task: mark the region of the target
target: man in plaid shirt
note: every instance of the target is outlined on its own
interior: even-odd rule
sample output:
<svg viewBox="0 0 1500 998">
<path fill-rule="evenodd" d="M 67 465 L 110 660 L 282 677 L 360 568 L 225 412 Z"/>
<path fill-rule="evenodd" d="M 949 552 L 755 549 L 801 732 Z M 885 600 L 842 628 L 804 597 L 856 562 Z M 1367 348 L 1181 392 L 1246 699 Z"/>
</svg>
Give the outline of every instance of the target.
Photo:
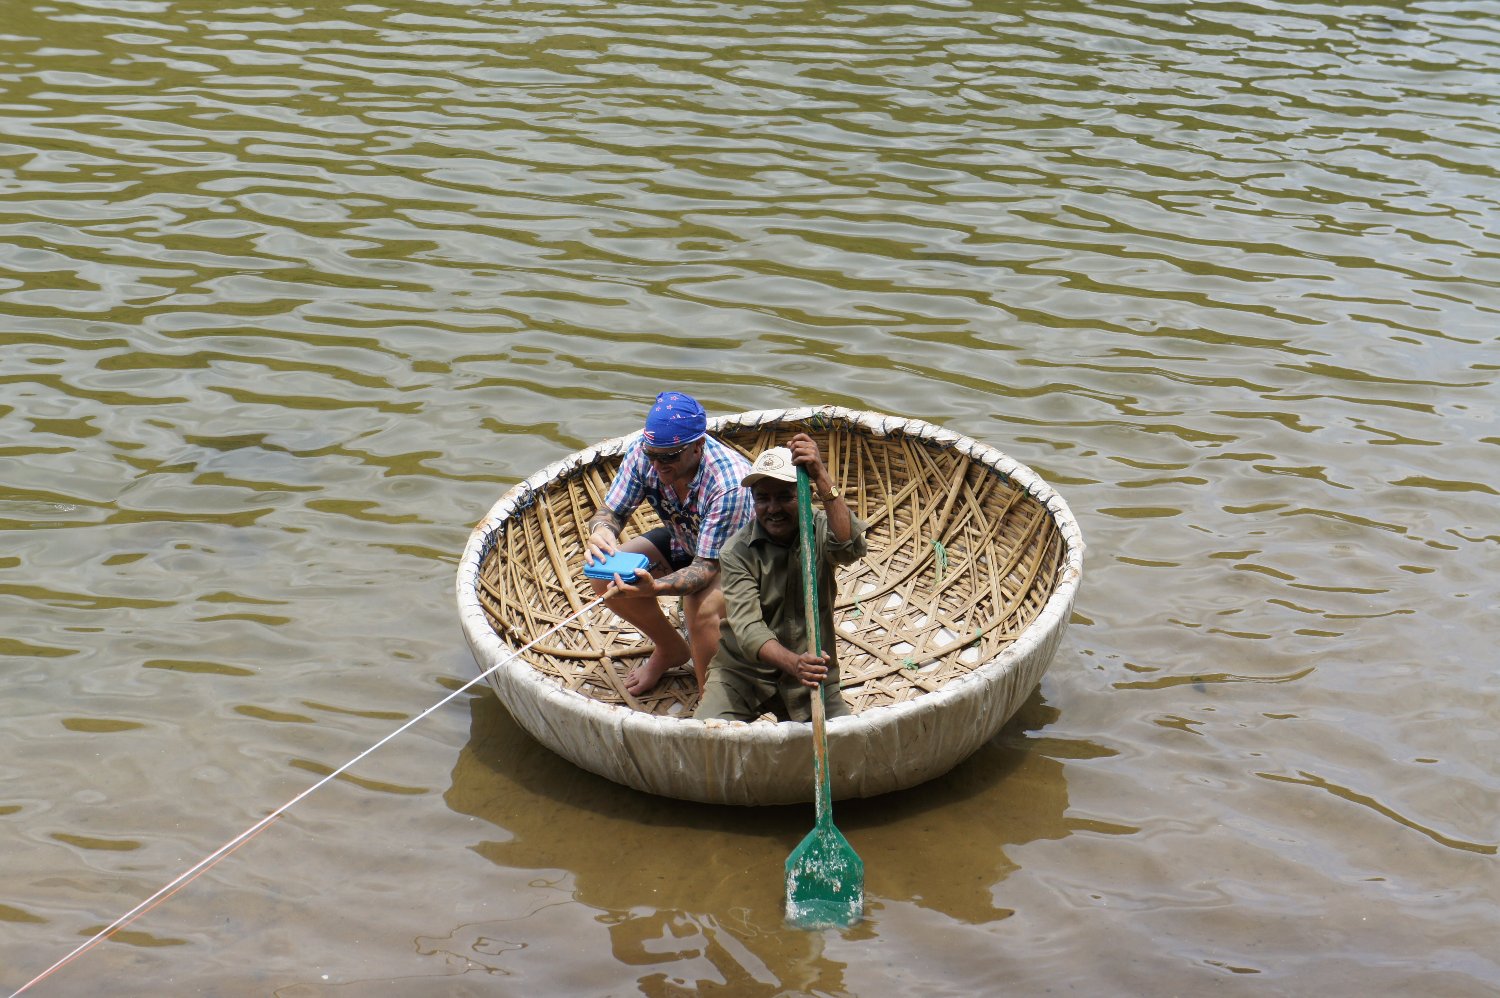
<svg viewBox="0 0 1500 998">
<path fill-rule="evenodd" d="M 591 519 L 585 558 L 590 563 L 620 550 L 642 553 L 651 560 L 650 570 L 640 570 L 635 578 L 611 582 L 593 581 L 596 592 L 606 597 L 606 605 L 656 645 L 651 657 L 628 674 L 625 687 L 633 696 L 651 691 L 666 671 L 692 659 L 700 694 L 719 639 L 719 625 L 725 606 L 719 580 L 719 553 L 730 537 L 752 517 L 751 493 L 740 484 L 751 468 L 744 455 L 706 435 L 706 414 L 696 400 L 680 392 L 661 392 L 649 412 L 641 436 L 629 447 L 601 508 Z M 621 542 L 620 533 L 633 511 L 644 499 L 665 525 Z M 667 619 L 657 597 L 680 595 L 688 632 L 687 643 Z"/>
</svg>

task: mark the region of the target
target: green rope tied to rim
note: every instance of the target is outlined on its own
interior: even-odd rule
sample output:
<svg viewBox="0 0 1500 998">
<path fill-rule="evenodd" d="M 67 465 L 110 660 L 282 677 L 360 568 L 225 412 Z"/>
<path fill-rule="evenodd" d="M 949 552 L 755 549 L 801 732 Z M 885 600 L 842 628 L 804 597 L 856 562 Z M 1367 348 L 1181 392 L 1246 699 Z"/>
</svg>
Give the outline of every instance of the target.
<svg viewBox="0 0 1500 998">
<path fill-rule="evenodd" d="M 945 547 L 941 541 L 933 540 L 931 543 L 936 555 L 936 562 L 937 566 L 935 578 L 935 585 L 940 585 L 942 581 L 944 573 L 948 565 L 948 555 Z"/>
</svg>

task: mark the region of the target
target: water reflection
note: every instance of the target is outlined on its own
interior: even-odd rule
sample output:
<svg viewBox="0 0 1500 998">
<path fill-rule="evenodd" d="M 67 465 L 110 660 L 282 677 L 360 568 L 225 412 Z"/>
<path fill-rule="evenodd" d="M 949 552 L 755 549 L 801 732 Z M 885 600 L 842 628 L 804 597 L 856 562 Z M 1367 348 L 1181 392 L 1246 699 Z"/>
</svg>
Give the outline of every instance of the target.
<svg viewBox="0 0 1500 998">
<path fill-rule="evenodd" d="M 452 773 L 445 799 L 455 811 L 481 818 L 503 834 L 474 843 L 472 848 L 504 869 L 540 871 L 534 886 L 552 898 L 501 923 L 464 926 L 435 950 L 493 972 L 506 972 L 537 927 L 528 921 L 550 905 L 577 903 L 597 912 L 592 920 L 606 927 L 616 961 L 643 969 L 639 984 L 647 992 L 724 981 L 770 988 L 840 990 L 839 973 L 822 955 L 821 934 L 785 929 L 782 914 L 785 858 L 812 825 L 810 807 L 730 808 L 695 804 L 641 794 L 581 770 L 542 747 L 520 729 L 492 695 L 471 700 L 471 735 Z M 866 863 L 867 919 L 849 931 L 850 938 L 877 939 L 886 906 L 911 902 L 967 924 L 985 924 L 1012 914 L 995 901 L 1014 865 L 1005 851 L 1039 839 L 1061 839 L 1070 833 L 1062 758 L 1098 758 L 1110 753 L 1087 742 L 1062 742 L 1035 735 L 1059 716 L 1034 692 L 1013 723 L 948 775 L 902 793 L 838 803 L 834 818 Z"/>
</svg>

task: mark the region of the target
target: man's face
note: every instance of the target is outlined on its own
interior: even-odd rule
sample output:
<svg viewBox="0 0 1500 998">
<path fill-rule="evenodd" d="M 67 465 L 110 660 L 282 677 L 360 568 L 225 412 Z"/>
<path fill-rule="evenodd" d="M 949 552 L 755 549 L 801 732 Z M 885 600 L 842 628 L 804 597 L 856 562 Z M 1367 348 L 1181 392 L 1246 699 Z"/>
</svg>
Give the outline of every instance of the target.
<svg viewBox="0 0 1500 998">
<path fill-rule="evenodd" d="M 752 486 L 754 513 L 758 522 L 767 535 L 779 543 L 790 544 L 796 539 L 798 527 L 797 485 L 772 479 L 762 479 Z"/>
<path fill-rule="evenodd" d="M 685 477 L 695 475 L 702 456 L 703 442 L 701 439 L 690 444 L 667 448 L 643 447 L 643 452 L 648 461 L 656 468 L 658 475 L 673 477 Z"/>
</svg>

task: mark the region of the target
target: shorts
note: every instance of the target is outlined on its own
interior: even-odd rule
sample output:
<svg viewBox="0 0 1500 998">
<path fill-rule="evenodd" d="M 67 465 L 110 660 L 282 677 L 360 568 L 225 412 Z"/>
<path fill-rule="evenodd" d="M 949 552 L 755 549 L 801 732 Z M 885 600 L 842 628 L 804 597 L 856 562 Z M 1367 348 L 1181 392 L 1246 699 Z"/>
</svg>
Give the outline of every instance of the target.
<svg viewBox="0 0 1500 998">
<path fill-rule="evenodd" d="M 686 554 L 678 555 L 673 552 L 672 537 L 672 531 L 663 525 L 647 532 L 642 536 L 656 548 L 660 556 L 657 560 L 667 565 L 669 571 L 676 571 L 686 567 L 694 560 L 692 555 Z"/>
</svg>

